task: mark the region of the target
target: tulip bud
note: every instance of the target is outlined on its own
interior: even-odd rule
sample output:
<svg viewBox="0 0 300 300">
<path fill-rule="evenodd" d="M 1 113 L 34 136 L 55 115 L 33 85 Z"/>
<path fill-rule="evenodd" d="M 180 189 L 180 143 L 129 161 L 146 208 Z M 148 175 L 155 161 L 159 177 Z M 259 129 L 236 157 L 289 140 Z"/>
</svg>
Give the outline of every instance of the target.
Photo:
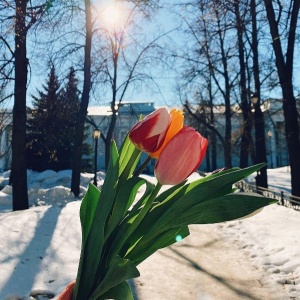
<svg viewBox="0 0 300 300">
<path fill-rule="evenodd" d="M 156 158 L 160 153 L 167 143 L 183 126 L 183 114 L 181 110 L 176 110 L 174 109 L 169 113 L 166 108 L 161 108 L 148 115 L 142 120 L 135 125 L 131 130 L 129 134 L 130 139 L 135 145 L 139 149 L 148 153 L 152 157 Z"/>
<path fill-rule="evenodd" d="M 186 126 L 181 129 L 166 145 L 159 156 L 155 166 L 155 175 L 159 183 L 163 185 L 175 185 L 180 183 L 183 181 L 197 169 L 203 160 L 209 142 L 199 133 L 192 128 Z"/>
<path fill-rule="evenodd" d="M 130 139 L 134 143 L 137 148 L 150 154 L 151 153 L 156 151 L 160 148 L 163 143 L 168 129 L 170 125 L 171 119 L 170 115 L 166 108 L 161 108 L 148 115 L 142 120 L 135 125 L 131 130 L 129 134 Z"/>
</svg>

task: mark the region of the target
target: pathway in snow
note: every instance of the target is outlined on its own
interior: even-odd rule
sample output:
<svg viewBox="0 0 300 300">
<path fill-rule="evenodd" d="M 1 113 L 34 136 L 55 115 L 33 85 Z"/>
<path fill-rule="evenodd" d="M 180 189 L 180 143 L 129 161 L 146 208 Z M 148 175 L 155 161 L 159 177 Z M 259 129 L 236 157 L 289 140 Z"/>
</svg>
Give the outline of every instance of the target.
<svg viewBox="0 0 300 300">
<path fill-rule="evenodd" d="M 238 227 L 238 222 L 230 222 L 225 224 L 195 225 L 190 227 L 191 235 L 177 244 L 159 251 L 139 266 L 141 276 L 132 281 L 132 286 L 137 300 L 280 300 L 291 299 L 282 285 L 270 280 L 270 274 L 255 268 L 253 259 L 247 249 L 241 249 L 241 241 L 238 234 L 228 235 L 231 226 Z M 22 299 L 26 299 L 30 291 L 38 289 L 48 290 L 57 294 L 76 276 L 80 246 L 79 201 L 70 203 L 61 209 L 55 205 L 51 207 L 44 206 L 35 208 L 22 212 L 0 214 L 0 226 L 1 232 L 7 232 L 13 228 L 9 235 L 2 236 L 0 245 L 2 250 L 0 254 L 0 299 L 5 299 L 8 294 L 18 295 Z"/>
<path fill-rule="evenodd" d="M 277 300 L 290 299 L 279 284 L 275 285 L 266 279 L 267 273 L 260 271 L 254 267 L 246 251 L 238 251 L 238 244 L 238 240 L 230 239 L 229 241 L 224 231 L 227 227 L 222 224 L 216 224 L 212 225 L 195 225 L 190 227 L 191 231 L 191 235 L 183 241 L 168 248 L 163 249 L 141 264 L 139 268 L 141 276 L 133 281 L 133 286 L 137 299 L 144 300 L 181 300 L 185 299 L 198 300 L 240 300 L 244 299 L 253 300 Z"/>
</svg>

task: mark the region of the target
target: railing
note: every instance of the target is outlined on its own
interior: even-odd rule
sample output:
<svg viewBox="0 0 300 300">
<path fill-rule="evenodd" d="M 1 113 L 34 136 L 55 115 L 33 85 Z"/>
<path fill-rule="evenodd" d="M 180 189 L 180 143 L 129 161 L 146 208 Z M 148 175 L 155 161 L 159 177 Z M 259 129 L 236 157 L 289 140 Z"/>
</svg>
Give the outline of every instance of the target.
<svg viewBox="0 0 300 300">
<path fill-rule="evenodd" d="M 250 184 L 247 183 L 243 180 L 241 180 L 234 185 L 242 191 L 249 192 L 255 192 L 263 195 L 266 197 L 278 200 L 278 204 L 288 207 L 290 207 L 300 211 L 300 197 L 295 196 L 282 191 L 278 191 L 271 189 L 269 189 Z"/>
</svg>

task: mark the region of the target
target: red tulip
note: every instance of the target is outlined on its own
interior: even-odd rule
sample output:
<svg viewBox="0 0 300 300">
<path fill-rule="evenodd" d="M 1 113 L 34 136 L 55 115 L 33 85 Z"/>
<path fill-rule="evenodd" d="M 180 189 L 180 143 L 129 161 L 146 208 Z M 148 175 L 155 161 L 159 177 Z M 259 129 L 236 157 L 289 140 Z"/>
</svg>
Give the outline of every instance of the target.
<svg viewBox="0 0 300 300">
<path fill-rule="evenodd" d="M 180 183 L 195 171 L 199 166 L 204 158 L 208 143 L 207 139 L 202 136 L 192 128 L 186 126 L 181 129 L 167 144 L 159 156 L 155 166 L 155 175 L 159 183 L 163 185 L 175 185 Z"/>
<path fill-rule="evenodd" d="M 135 125 L 131 130 L 129 134 L 130 139 L 134 143 L 137 148 L 150 154 L 158 150 L 162 145 L 171 122 L 171 117 L 169 113 L 166 108 L 161 108 L 148 115 L 142 120 Z"/>
</svg>

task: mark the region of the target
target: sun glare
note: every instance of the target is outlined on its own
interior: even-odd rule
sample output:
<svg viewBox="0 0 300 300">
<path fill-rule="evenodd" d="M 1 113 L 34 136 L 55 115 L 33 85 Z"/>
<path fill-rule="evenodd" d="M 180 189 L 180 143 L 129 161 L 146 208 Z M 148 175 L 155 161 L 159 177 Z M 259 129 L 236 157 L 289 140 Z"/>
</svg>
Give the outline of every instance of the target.
<svg viewBox="0 0 300 300">
<path fill-rule="evenodd" d="M 121 13 L 120 8 L 115 4 L 113 4 L 106 7 L 103 12 L 103 20 L 106 24 L 113 25 L 117 25 L 120 21 L 121 17 Z"/>
<path fill-rule="evenodd" d="M 118 30 L 124 27 L 126 22 L 126 18 L 128 17 L 128 5 L 125 5 L 127 4 L 119 1 L 111 0 L 110 1 L 106 1 L 97 7 L 98 13 L 98 22 L 103 26 L 108 29 Z"/>
</svg>

